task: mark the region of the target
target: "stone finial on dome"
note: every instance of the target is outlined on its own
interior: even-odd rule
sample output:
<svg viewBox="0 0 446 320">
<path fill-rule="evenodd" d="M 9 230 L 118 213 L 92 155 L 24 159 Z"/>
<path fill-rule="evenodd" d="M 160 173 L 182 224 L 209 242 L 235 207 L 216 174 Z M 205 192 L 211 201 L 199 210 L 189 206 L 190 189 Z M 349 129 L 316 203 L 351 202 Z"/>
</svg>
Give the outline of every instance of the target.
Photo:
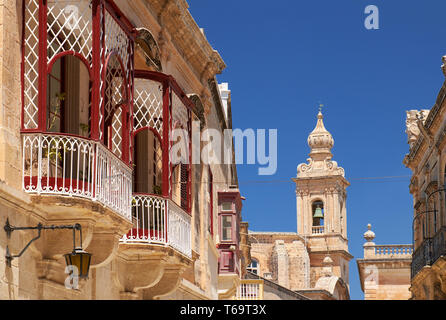
<svg viewBox="0 0 446 320">
<path fill-rule="evenodd" d="M 370 222 L 367 226 L 368 230 L 364 233 L 364 237 L 367 241 L 366 245 L 367 244 L 374 245 L 373 241 L 375 237 L 375 233 L 371 230 L 371 226 Z"/>
<path fill-rule="evenodd" d="M 331 149 L 334 144 L 334 140 L 330 132 L 327 131 L 323 122 L 323 115 L 320 110 L 317 117 L 317 123 L 315 129 L 308 135 L 308 144 L 310 148 L 309 158 L 307 160 L 308 164 L 302 163 L 297 166 L 297 177 L 312 177 L 335 176 L 340 176 L 344 177 L 345 173 L 343 168 L 338 166 L 337 162 L 332 160 L 333 154 L 332 156 Z"/>
<path fill-rule="evenodd" d="M 319 160 L 319 158 L 322 160 L 326 158 L 331 159 L 332 155 L 331 150 L 334 144 L 334 140 L 331 134 L 326 129 L 323 122 L 323 115 L 320 110 L 317 117 L 318 118 L 316 126 L 313 130 L 308 137 L 308 144 L 311 149 L 310 156 L 311 158 Z"/>
</svg>

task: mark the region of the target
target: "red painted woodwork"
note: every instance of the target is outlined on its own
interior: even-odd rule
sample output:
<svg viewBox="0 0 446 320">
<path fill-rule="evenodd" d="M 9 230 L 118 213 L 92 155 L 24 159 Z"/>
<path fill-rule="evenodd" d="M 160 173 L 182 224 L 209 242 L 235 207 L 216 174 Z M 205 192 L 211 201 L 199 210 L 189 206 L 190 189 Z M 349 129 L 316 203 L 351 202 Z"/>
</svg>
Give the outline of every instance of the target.
<svg viewBox="0 0 446 320">
<path fill-rule="evenodd" d="M 163 104 L 163 131 L 162 136 L 152 128 L 142 128 L 138 130 L 148 129 L 153 131 L 161 141 L 162 159 L 162 195 L 166 198 L 172 198 L 172 166 L 169 160 L 169 153 L 173 144 L 169 138 L 172 127 L 172 93 L 176 94 L 188 111 L 187 127 L 189 138 L 189 164 L 187 164 L 187 182 L 185 192 L 188 198 L 184 200 L 183 209 L 190 214 L 192 205 L 191 197 L 192 185 L 192 148 L 191 139 L 193 103 L 172 76 L 157 72 L 134 70 L 134 42 L 136 35 L 136 28 L 112 0 L 92 0 L 91 5 L 92 18 L 91 23 L 91 60 L 80 53 L 72 50 L 59 51 L 49 62 L 47 49 L 48 43 L 48 2 L 44 0 L 38 0 L 38 22 L 39 26 L 38 43 L 38 61 L 37 65 L 38 79 L 36 83 L 38 88 L 37 110 L 38 114 L 36 118 L 37 126 L 30 129 L 25 129 L 24 119 L 25 111 L 24 97 L 25 83 L 25 36 L 26 10 L 24 0 L 22 8 L 23 18 L 22 39 L 22 64 L 21 68 L 22 96 L 22 132 L 47 133 L 47 78 L 55 62 L 63 56 L 74 55 L 87 67 L 90 78 L 91 86 L 89 116 L 90 121 L 89 138 L 81 137 L 85 139 L 89 139 L 105 145 L 105 95 L 107 63 L 111 56 L 116 55 L 114 51 L 106 53 L 105 46 L 105 20 L 106 12 L 110 15 L 128 38 L 128 61 L 122 61 L 118 53 L 118 58 L 124 77 L 124 82 L 126 101 L 119 105 L 122 109 L 121 122 L 122 126 L 121 155 L 120 160 L 128 166 L 132 165 L 132 155 L 135 133 L 133 129 L 134 85 L 135 78 L 144 78 L 159 82 L 163 88 L 162 96 Z M 52 187 L 57 181 L 50 177 L 47 184 Z M 53 135 L 72 135 L 63 132 L 51 133 Z M 30 184 L 29 179 L 23 183 Z M 42 178 L 42 183 L 48 179 Z M 211 230 L 213 234 L 213 225 Z"/>
</svg>

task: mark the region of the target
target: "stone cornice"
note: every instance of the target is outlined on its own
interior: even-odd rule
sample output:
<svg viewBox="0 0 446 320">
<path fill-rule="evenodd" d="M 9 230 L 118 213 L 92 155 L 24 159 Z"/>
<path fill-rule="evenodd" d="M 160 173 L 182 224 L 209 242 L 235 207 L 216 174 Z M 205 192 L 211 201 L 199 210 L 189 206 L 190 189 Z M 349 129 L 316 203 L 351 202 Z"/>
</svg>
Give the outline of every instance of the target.
<svg viewBox="0 0 446 320">
<path fill-rule="evenodd" d="M 442 106 L 446 97 L 446 82 L 444 82 L 437 97 L 437 99 L 435 105 L 434 105 L 429 113 L 427 118 L 425 122 L 425 127 L 429 129 L 431 128 L 431 127 L 437 119 L 437 115 L 439 114 L 440 109 Z"/>
<path fill-rule="evenodd" d="M 443 107 L 446 97 L 446 82 L 444 82 L 437 97 L 436 103 L 431 109 L 424 123 L 423 128 L 428 132 L 436 131 L 435 130 L 441 123 L 441 116 Z M 404 164 L 409 167 L 412 167 L 412 162 L 420 159 L 418 156 L 421 150 L 425 149 L 425 145 L 429 142 L 421 135 L 420 135 L 413 146 L 410 150 L 408 155 L 405 158 Z M 446 135 L 446 125 L 442 132 L 436 139 L 433 143 L 437 149 L 444 144 L 444 139 Z"/>
<path fill-rule="evenodd" d="M 314 255 L 322 255 L 335 254 L 339 254 L 341 255 L 349 261 L 355 257 L 352 255 L 347 251 L 342 249 L 334 250 L 328 250 L 324 249 L 326 250 L 317 250 L 313 251 L 311 250 L 310 249 L 309 254 Z"/>
<path fill-rule="evenodd" d="M 213 101 L 216 108 L 217 113 L 220 126 L 222 131 L 226 129 L 227 129 L 226 120 L 224 115 L 223 106 L 221 102 L 222 101 L 217 81 L 215 77 L 212 78 L 208 80 L 208 85 L 211 92 Z M 208 113 L 211 110 L 207 110 Z"/>
<path fill-rule="evenodd" d="M 223 60 L 217 51 L 213 49 L 207 40 L 204 34 L 195 21 L 189 12 L 187 2 L 183 0 L 153 0 L 149 3 L 147 0 L 143 0 L 157 17 L 159 25 L 163 28 L 166 28 L 171 37 L 171 41 L 180 53 L 190 65 L 196 74 L 201 79 L 206 80 L 220 73 L 226 66 Z"/>
<path fill-rule="evenodd" d="M 292 180 L 293 181 L 299 184 L 301 184 L 307 182 L 307 183 L 325 181 L 336 182 L 340 180 L 346 187 L 350 185 L 350 184 L 346 179 L 346 178 L 341 175 L 331 175 L 325 176 L 321 175 L 322 176 L 310 176 L 304 177 L 306 176 L 293 177 Z"/>
<path fill-rule="evenodd" d="M 417 139 L 415 143 L 411 149 L 410 150 L 409 154 L 407 155 L 408 163 L 409 163 L 414 159 L 418 152 L 424 140 L 424 139 L 423 135 L 420 135 Z"/>
</svg>

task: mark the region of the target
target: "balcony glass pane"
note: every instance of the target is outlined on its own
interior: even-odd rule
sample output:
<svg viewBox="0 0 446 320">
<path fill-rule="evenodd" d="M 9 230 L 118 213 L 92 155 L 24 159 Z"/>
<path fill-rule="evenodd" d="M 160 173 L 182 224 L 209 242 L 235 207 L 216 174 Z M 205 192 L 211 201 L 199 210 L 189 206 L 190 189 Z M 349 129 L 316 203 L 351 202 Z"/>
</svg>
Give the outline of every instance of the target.
<svg viewBox="0 0 446 320">
<path fill-rule="evenodd" d="M 226 241 L 231 240 L 232 240 L 232 217 L 230 216 L 222 216 L 222 223 L 223 229 L 222 240 Z"/>
</svg>

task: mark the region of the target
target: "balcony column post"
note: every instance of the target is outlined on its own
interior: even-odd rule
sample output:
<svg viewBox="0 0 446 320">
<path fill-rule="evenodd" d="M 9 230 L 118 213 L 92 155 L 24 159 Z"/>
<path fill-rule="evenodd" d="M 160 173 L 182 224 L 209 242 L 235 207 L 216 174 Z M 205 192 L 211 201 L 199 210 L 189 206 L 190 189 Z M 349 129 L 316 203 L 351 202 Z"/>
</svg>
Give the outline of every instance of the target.
<svg viewBox="0 0 446 320">
<path fill-rule="evenodd" d="M 93 48 L 92 53 L 92 57 L 93 79 L 91 79 L 92 83 L 92 94 L 91 125 L 91 138 L 96 141 L 99 141 L 99 115 L 100 113 L 99 108 L 100 96 L 100 92 L 101 72 L 100 74 L 101 52 L 100 48 L 101 46 L 100 40 L 101 20 L 101 11 L 100 0 L 93 0 L 92 5 L 92 25 L 93 23 L 92 30 L 93 30 L 92 37 Z"/>
<path fill-rule="evenodd" d="M 171 172 L 169 155 L 170 149 L 170 92 L 168 82 L 164 80 L 163 85 L 163 135 L 162 158 L 162 193 L 164 197 L 169 197 L 170 193 L 169 187 L 170 185 L 170 170 Z"/>
<path fill-rule="evenodd" d="M 363 245 L 364 251 L 364 259 L 373 259 L 375 256 L 375 244 L 373 241 L 375 237 L 375 233 L 372 231 L 371 230 L 371 224 L 366 225 L 368 229 L 369 230 L 364 233 L 364 238 L 368 241 Z"/>
<path fill-rule="evenodd" d="M 46 88 L 47 82 L 47 0 L 39 0 L 39 35 L 38 50 L 39 54 L 38 63 L 38 73 L 39 71 L 38 80 L 38 130 L 42 131 L 46 131 L 46 96 L 47 92 Z"/>
</svg>

